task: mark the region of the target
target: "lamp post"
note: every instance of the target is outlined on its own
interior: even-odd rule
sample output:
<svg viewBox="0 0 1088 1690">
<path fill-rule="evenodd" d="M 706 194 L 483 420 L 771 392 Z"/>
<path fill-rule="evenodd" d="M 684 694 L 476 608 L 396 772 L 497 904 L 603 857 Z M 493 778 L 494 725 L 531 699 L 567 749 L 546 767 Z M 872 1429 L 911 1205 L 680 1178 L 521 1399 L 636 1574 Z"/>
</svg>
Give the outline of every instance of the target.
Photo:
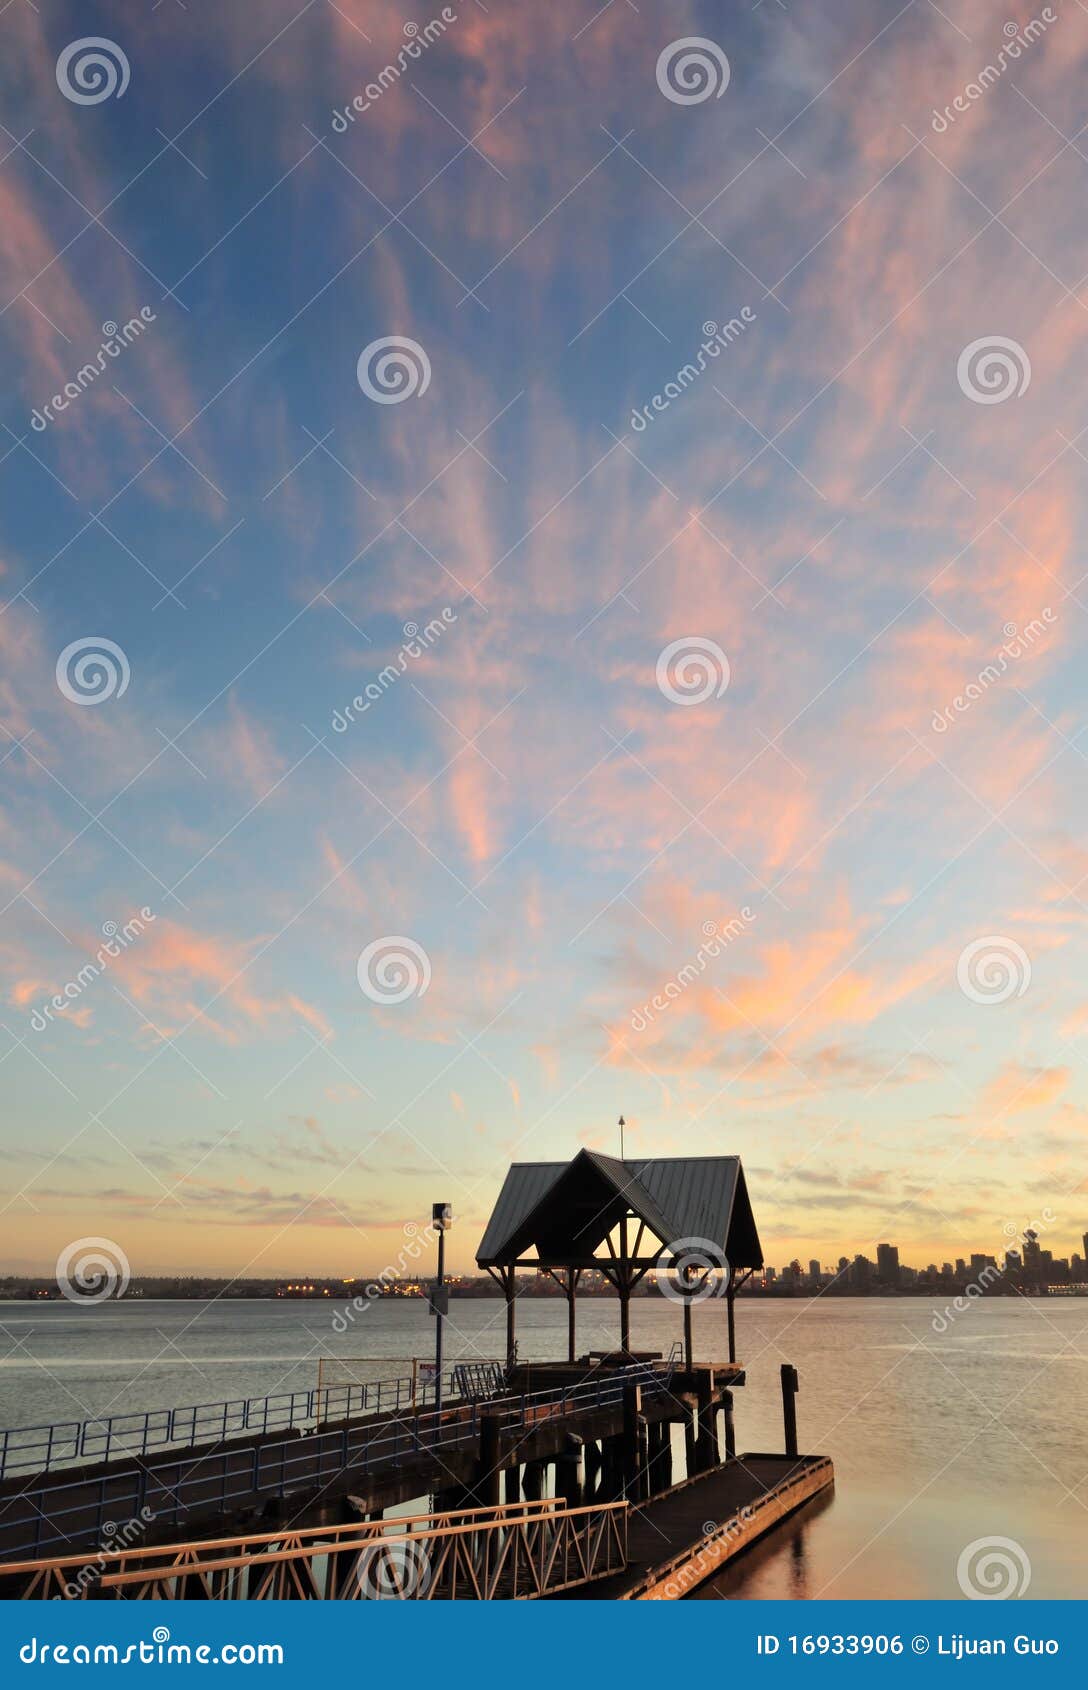
<svg viewBox="0 0 1088 1690">
<path fill-rule="evenodd" d="M 440 1432 L 440 1420 L 443 1404 L 443 1337 L 444 1319 L 448 1309 L 448 1293 L 445 1286 L 445 1267 L 444 1258 L 445 1234 L 452 1221 L 452 1206 L 447 1203 L 432 1203 L 432 1226 L 437 1231 L 438 1243 L 437 1280 L 430 1304 L 436 1321 L 435 1360 L 435 1405 L 436 1427 Z"/>
</svg>

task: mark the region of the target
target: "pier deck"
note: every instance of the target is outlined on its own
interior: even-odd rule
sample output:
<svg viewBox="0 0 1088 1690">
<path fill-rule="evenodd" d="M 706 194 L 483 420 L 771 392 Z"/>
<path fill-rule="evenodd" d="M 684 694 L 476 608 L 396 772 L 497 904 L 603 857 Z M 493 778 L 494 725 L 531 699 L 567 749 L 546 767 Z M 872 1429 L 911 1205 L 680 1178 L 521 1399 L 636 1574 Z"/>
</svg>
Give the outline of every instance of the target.
<svg viewBox="0 0 1088 1690">
<path fill-rule="evenodd" d="M 474 1489 L 478 1501 L 497 1501 L 499 1468 L 556 1460 L 569 1451 L 572 1434 L 583 1440 L 616 1440 L 627 1423 L 634 1391 L 642 1420 L 653 1428 L 695 1413 L 695 1404 L 718 1405 L 729 1386 L 744 1382 L 742 1368 L 701 1366 L 689 1372 L 659 1361 L 600 1368 L 580 1364 L 554 1372 L 544 1367 L 516 1383 L 531 1387 L 510 1395 L 450 1404 L 443 1413 L 406 1411 L 218 1440 L 194 1447 L 151 1450 L 140 1456 L 0 1481 L 0 1581 L 6 1560 L 68 1552 L 102 1543 L 106 1522 L 147 1521 L 142 1541 L 184 1540 L 206 1532 L 258 1530 L 285 1517 L 307 1526 L 370 1513 L 455 1487 Z M 622 1493 L 623 1481 L 613 1473 L 596 1500 L 607 1501 Z"/>
<path fill-rule="evenodd" d="M 687 1480 L 630 1512 L 626 1569 L 566 1595 L 609 1600 L 679 1600 L 718 1572 L 744 1550 L 812 1498 L 834 1486 L 834 1469 L 829 1457 L 749 1453 Z"/>
</svg>

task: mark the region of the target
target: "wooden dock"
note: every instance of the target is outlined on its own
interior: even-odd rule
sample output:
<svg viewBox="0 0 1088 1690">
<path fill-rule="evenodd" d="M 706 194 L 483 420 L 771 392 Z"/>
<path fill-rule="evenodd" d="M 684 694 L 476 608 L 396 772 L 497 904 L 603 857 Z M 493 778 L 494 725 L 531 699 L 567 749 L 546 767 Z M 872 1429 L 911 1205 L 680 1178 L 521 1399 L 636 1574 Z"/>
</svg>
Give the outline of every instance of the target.
<svg viewBox="0 0 1088 1690">
<path fill-rule="evenodd" d="M 560 1582 L 569 1595 L 624 1600 L 675 1600 L 684 1597 L 817 1494 L 831 1490 L 834 1477 L 830 1459 L 797 1454 L 796 1370 L 781 1367 L 786 1453 L 735 1455 L 732 1391 L 746 1381 L 743 1366 L 638 1356 L 628 1351 L 563 1363 L 533 1363 L 507 1370 L 500 1392 L 452 1401 L 440 1412 L 423 1408 L 280 1428 L 197 1446 L 147 1450 L 90 1467 L 61 1467 L 0 1484 L 0 1595 L 16 1595 L 64 1571 L 103 1543 L 109 1522 L 125 1517 L 145 1523 L 118 1587 L 181 1578 L 185 1589 L 198 1570 L 231 1581 L 237 1569 L 215 1559 L 228 1552 L 275 1558 L 281 1576 L 326 1599 L 340 1593 L 341 1577 L 321 1570 L 331 1542 L 336 1569 L 373 1550 L 384 1510 L 421 1498 L 434 1498 L 421 1520 L 431 1598 L 550 1596 Z M 674 1426 L 683 1430 L 685 1481 L 672 1484 Z M 482 1558 L 495 1572 L 470 1592 L 467 1567 Z M 563 1546 L 564 1576 L 557 1582 L 548 1535 Z M 507 1575 L 523 1563 L 529 1585 Z M 600 1557 L 602 1533 L 611 1533 L 607 1558 Z M 546 1499 L 551 1465 L 556 1497 Z"/>
<path fill-rule="evenodd" d="M 680 1600 L 724 1568 L 742 1552 L 810 1500 L 834 1486 L 834 1470 L 830 1458 L 818 1456 L 748 1453 L 685 1481 L 631 1511 L 628 1526 L 627 1566 L 622 1572 L 565 1594 L 605 1600 Z"/>
</svg>

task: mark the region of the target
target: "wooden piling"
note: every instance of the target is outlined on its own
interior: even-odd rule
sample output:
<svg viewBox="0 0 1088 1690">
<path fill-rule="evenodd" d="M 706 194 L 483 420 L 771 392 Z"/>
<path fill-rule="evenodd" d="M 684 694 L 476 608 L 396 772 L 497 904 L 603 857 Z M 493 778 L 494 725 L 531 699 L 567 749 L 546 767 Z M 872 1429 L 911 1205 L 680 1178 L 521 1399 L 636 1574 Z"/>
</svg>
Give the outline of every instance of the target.
<svg viewBox="0 0 1088 1690">
<path fill-rule="evenodd" d="M 797 1427 L 795 1397 L 799 1387 L 796 1367 L 786 1364 L 781 1365 L 781 1383 L 783 1407 L 785 1453 L 790 1456 L 797 1456 L 798 1450 Z"/>
<path fill-rule="evenodd" d="M 623 1493 L 629 1500 L 636 1501 L 640 1499 L 639 1488 L 640 1466 L 640 1425 L 642 1402 L 641 1386 L 636 1385 L 625 1385 L 623 1391 L 622 1467 Z"/>
<path fill-rule="evenodd" d="M 501 1469 L 500 1440 L 501 1420 L 499 1414 L 483 1411 L 480 1417 L 480 1434 L 479 1455 L 474 1490 L 479 1506 L 497 1506 L 500 1500 L 500 1473 Z"/>
<path fill-rule="evenodd" d="M 685 1412 L 683 1424 L 685 1447 L 685 1472 L 687 1479 L 696 1476 L 698 1469 L 696 1454 L 696 1442 L 695 1411 L 689 1408 Z"/>
<path fill-rule="evenodd" d="M 724 1456 L 726 1461 L 735 1459 L 736 1449 L 733 1393 L 727 1390 L 723 1394 L 722 1414 L 724 1437 Z"/>
<path fill-rule="evenodd" d="M 708 1374 L 699 1374 L 697 1382 L 697 1429 L 696 1452 L 697 1470 L 704 1473 L 719 1463 L 718 1445 L 715 1420 L 714 1390 L 712 1376 Z"/>
</svg>

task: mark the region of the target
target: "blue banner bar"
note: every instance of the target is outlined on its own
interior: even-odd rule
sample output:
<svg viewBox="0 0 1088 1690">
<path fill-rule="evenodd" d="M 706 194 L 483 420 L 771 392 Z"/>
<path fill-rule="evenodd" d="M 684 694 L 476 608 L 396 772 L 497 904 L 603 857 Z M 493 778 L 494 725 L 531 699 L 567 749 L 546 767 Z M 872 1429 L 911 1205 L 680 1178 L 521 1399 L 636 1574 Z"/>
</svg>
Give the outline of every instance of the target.
<svg viewBox="0 0 1088 1690">
<path fill-rule="evenodd" d="M 591 1680 L 646 1683 L 651 1674 L 747 1680 L 758 1686 L 883 1682 L 923 1684 L 938 1676 L 960 1684 L 1084 1685 L 1088 1642 L 1088 1614 L 1083 1603 L 1017 1600 L 962 1602 L 703 1602 L 645 1605 L 567 1601 L 561 1614 L 549 1602 L 473 1604 L 260 1602 L 219 1604 L 198 1602 L 120 1604 L 0 1603 L 0 1682 L 13 1687 L 86 1673 L 166 1678 L 242 1670 L 281 1686 L 312 1685 L 316 1674 L 341 1665 L 355 1681 L 396 1687 L 419 1672 L 447 1687 L 479 1690 L 481 1679 L 514 1690 L 555 1690 L 556 1684 Z"/>
</svg>

